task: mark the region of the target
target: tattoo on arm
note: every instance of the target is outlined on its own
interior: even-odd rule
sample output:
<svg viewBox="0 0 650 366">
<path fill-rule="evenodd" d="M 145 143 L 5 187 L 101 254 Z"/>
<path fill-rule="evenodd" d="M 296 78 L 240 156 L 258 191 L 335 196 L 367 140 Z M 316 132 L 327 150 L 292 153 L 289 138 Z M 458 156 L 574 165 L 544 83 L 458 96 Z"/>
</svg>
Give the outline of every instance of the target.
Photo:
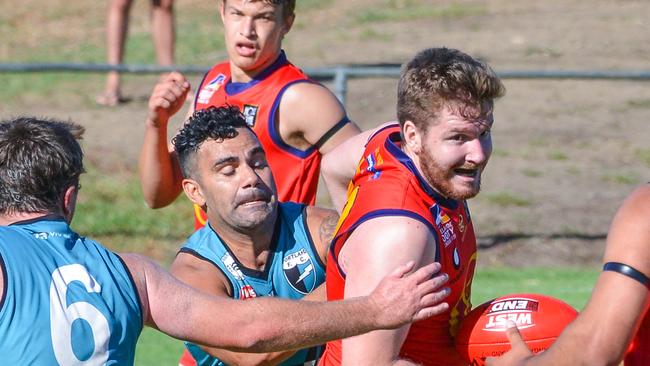
<svg viewBox="0 0 650 366">
<path fill-rule="evenodd" d="M 339 215 L 333 212 L 327 215 L 322 221 L 319 229 L 319 233 L 320 239 L 322 243 L 329 243 L 332 239 L 335 233 L 336 228 L 338 223 Z"/>
</svg>

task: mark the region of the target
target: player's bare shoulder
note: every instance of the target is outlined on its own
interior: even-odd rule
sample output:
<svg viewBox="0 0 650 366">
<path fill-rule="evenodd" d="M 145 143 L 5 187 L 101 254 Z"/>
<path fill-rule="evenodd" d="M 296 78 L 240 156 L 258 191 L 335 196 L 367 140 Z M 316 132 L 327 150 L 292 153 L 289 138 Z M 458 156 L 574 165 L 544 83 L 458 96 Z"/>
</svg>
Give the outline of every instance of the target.
<svg viewBox="0 0 650 366">
<path fill-rule="evenodd" d="M 309 232 L 321 258 L 325 258 L 329 244 L 333 237 L 339 220 L 339 215 L 335 210 L 322 208 L 311 206 L 306 206 L 305 209 L 306 222 L 308 227 Z"/>
<path fill-rule="evenodd" d="M 319 129 L 319 124 L 334 124 L 341 120 L 345 115 L 345 111 L 342 105 L 331 91 L 320 84 L 308 82 L 292 84 L 284 93 L 280 102 L 280 119 L 284 128 L 293 131 L 299 131 L 305 134 L 309 134 L 312 129 Z M 324 126 L 326 132 L 329 126 Z"/>
</svg>

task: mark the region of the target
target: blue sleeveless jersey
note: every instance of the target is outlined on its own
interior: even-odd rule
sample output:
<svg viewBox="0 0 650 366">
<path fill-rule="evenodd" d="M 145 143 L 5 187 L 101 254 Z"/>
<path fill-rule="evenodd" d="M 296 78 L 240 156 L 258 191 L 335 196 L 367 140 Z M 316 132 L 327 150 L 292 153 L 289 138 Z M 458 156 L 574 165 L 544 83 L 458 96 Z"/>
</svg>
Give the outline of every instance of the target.
<svg viewBox="0 0 650 366">
<path fill-rule="evenodd" d="M 254 270 L 244 267 L 211 227 L 209 224 L 192 235 L 180 251 L 194 255 L 213 264 L 224 274 L 230 285 L 232 298 L 245 299 L 261 296 L 274 296 L 291 299 L 300 299 L 323 283 L 325 278 L 324 265 L 319 257 L 307 228 L 303 212 L 305 205 L 288 202 L 278 204 L 278 218 L 272 242 L 272 247 L 264 271 Z M 281 366 L 310 364 L 322 354 L 322 347 L 312 347 L 312 348 L 300 350 L 281 364 Z M 199 366 L 220 366 L 226 364 L 209 355 L 194 344 L 187 343 L 187 347 Z"/>
<path fill-rule="evenodd" d="M 129 272 L 119 257 L 96 242 L 80 236 L 74 232 L 62 218 L 50 216 L 0 227 L 0 259 L 4 268 L 4 295 L 0 302 L 0 364 L 7 365 L 133 365 L 136 343 L 142 328 L 142 317 L 139 297 Z"/>
</svg>

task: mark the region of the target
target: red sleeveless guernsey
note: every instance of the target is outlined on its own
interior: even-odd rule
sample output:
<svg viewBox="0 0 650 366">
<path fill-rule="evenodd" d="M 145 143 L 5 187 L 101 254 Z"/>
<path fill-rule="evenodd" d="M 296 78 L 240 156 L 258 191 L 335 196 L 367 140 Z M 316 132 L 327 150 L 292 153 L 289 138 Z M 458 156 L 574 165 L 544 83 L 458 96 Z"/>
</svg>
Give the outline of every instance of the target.
<svg viewBox="0 0 650 366">
<path fill-rule="evenodd" d="M 195 111 L 211 106 L 234 105 L 239 107 L 259 139 L 264 149 L 277 186 L 279 200 L 310 204 L 315 204 L 321 156 L 315 146 L 303 151 L 290 146 L 283 142 L 279 134 L 277 121 L 279 104 L 284 91 L 290 86 L 299 82 L 312 82 L 303 72 L 288 61 L 283 51 L 276 61 L 248 83 L 231 83 L 230 63 L 226 62 L 215 65 L 204 77 L 198 89 L 195 101 Z M 195 229 L 205 225 L 206 215 L 199 207 L 195 205 Z"/>
<path fill-rule="evenodd" d="M 471 310 L 470 295 L 471 286 L 476 260 L 476 241 L 473 227 L 465 202 L 447 199 L 435 192 L 421 176 L 410 158 L 402 151 L 399 126 L 391 125 L 375 133 L 369 140 L 350 186 L 347 202 L 340 219 L 338 228 L 329 251 L 326 278 L 328 301 L 344 299 L 345 275 L 338 262 L 339 253 L 353 230 L 364 222 L 380 216 L 403 216 L 418 220 L 427 226 L 436 241 L 436 258 L 429 258 L 442 264 L 442 271 L 448 273 L 451 292 L 445 301 L 449 302 L 451 310 L 443 314 L 412 324 L 406 339 L 400 351 L 400 357 L 425 365 L 453 366 L 465 364 L 455 351 L 453 339 L 460 321 Z M 341 365 L 341 340 L 328 343 L 319 365 Z M 372 243 L 368 243 L 368 251 L 373 250 Z"/>
<path fill-rule="evenodd" d="M 628 352 L 625 357 L 624 362 L 624 366 L 645 366 L 650 365 L 650 312 L 648 308 L 650 304 L 646 308 L 645 316 L 642 320 L 638 330 L 630 345 Z"/>
</svg>

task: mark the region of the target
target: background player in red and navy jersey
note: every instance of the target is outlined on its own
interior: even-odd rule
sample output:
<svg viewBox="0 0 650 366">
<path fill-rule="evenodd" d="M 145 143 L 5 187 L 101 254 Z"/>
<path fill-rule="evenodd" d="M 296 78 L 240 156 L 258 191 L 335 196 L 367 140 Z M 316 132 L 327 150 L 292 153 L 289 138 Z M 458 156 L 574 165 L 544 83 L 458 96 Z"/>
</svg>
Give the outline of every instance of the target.
<svg viewBox="0 0 650 366">
<path fill-rule="evenodd" d="M 325 155 L 344 140 L 359 133 L 358 127 L 349 121 L 341 104 L 327 88 L 311 81 L 297 68 L 288 62 L 281 48 L 281 41 L 293 24 L 295 0 L 222 0 L 219 5 L 225 32 L 225 42 L 229 60 L 216 65 L 206 74 L 197 91 L 195 103 L 188 113 L 188 117 L 196 109 L 227 104 L 236 105 L 243 111 L 265 150 L 278 187 L 279 200 L 311 204 L 315 202 L 321 155 Z M 189 90 L 189 85 L 183 74 L 173 73 L 155 87 L 150 100 L 144 141 L 140 159 L 141 182 L 146 202 L 153 208 L 166 206 L 180 194 L 182 177 L 175 154 L 167 140 L 167 125 L 169 118 L 179 110 Z M 197 209 L 197 227 L 205 225 L 205 215 Z"/>
<path fill-rule="evenodd" d="M 354 175 L 329 254 L 326 279 L 328 300 L 336 300 L 363 295 L 396 263 L 412 259 L 420 266 L 439 261 L 449 276 L 450 295 L 444 300 L 449 303 L 449 311 L 425 321 L 414 323 L 396 330 L 375 332 L 329 343 L 318 365 L 430 365 L 451 366 L 463 364 L 453 347 L 453 335 L 461 319 L 470 309 L 470 290 L 476 259 L 476 240 L 465 200 L 478 194 L 482 172 L 488 161 L 492 148 L 490 132 L 493 122 L 493 101 L 504 93 L 504 87 L 496 75 L 488 66 L 457 50 L 438 48 L 423 50 L 403 68 L 398 88 L 398 124 L 391 124 L 348 140 L 327 157 L 323 164 L 334 164 L 340 168 L 337 175 L 324 175 L 338 209 L 342 206 L 349 177 Z M 362 157 L 355 171 L 355 162 Z"/>
<path fill-rule="evenodd" d="M 557 366 L 572 365 L 619 365 L 623 359 L 626 366 L 650 365 L 650 291 L 650 184 L 645 184 L 631 193 L 616 213 L 609 231 L 603 260 L 605 269 L 600 275 L 588 304 L 575 320 L 564 331 L 551 347 L 544 352 L 534 356 L 524 343 L 515 327 L 510 328 L 507 333 L 512 345 L 512 350 L 497 359 L 488 359 L 487 364 L 492 366 L 529 365 L 553 365 Z"/>
</svg>

